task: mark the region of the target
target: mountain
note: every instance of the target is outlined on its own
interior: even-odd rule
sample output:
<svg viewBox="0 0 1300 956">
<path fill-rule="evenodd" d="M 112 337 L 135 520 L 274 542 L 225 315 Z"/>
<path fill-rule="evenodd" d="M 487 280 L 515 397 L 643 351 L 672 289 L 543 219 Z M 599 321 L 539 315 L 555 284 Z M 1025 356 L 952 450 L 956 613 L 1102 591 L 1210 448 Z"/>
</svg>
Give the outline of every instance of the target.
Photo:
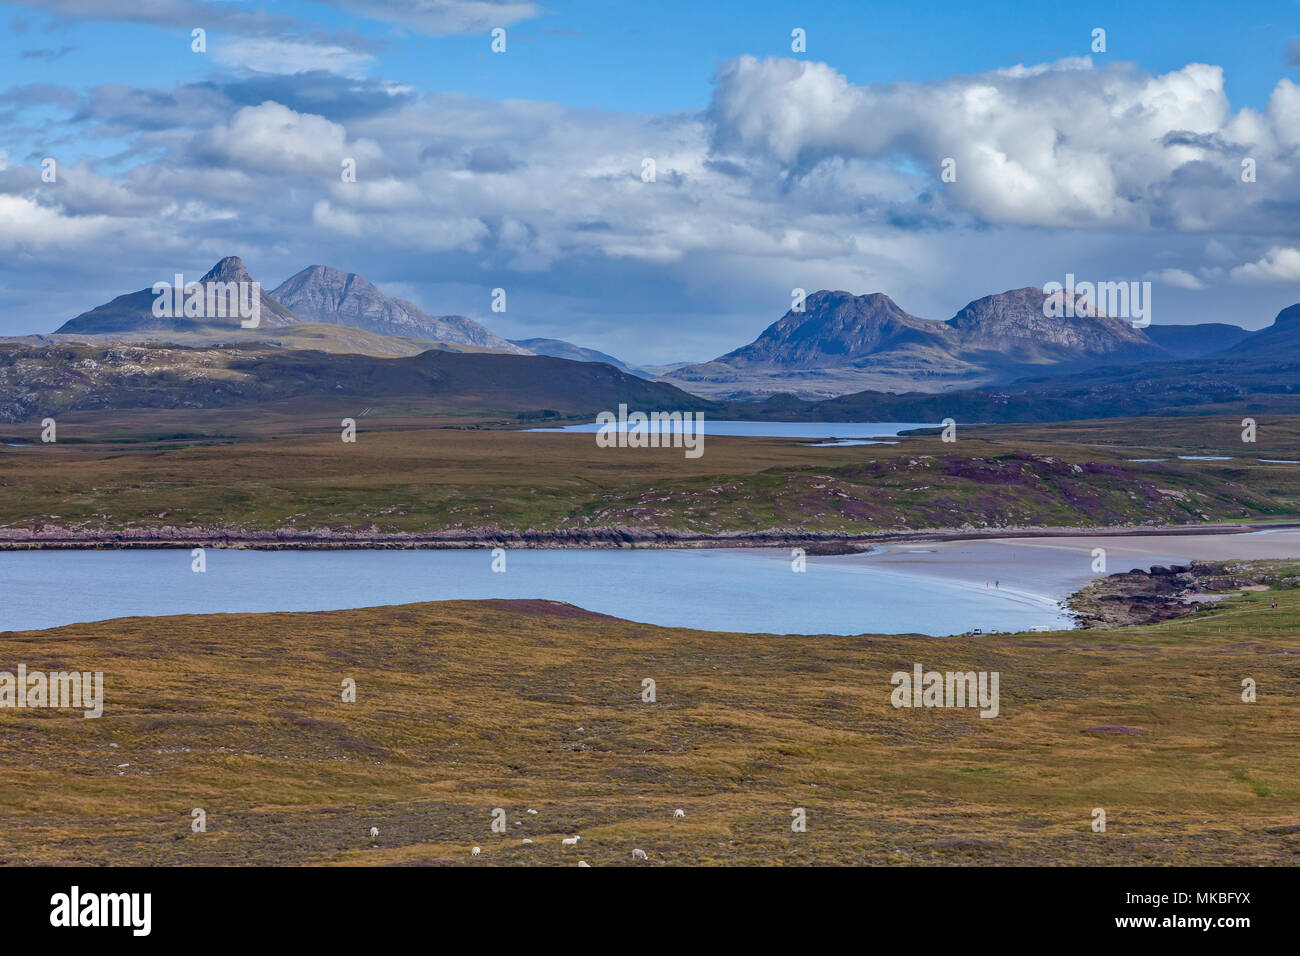
<svg viewBox="0 0 1300 956">
<path fill-rule="evenodd" d="M 286 280 L 271 293 L 272 297 L 308 321 L 349 326 L 380 334 L 442 341 L 482 347 L 517 354 L 529 354 L 528 350 L 512 344 L 467 317 L 456 315 L 430 316 L 410 301 L 388 297 L 364 277 L 327 266 L 313 264 Z"/>
<path fill-rule="evenodd" d="M 1121 365 L 1096 366 L 1086 370 L 1028 377 L 992 388 L 979 388 L 936 394 L 917 392 L 898 394 L 867 390 L 813 403 L 788 395 L 774 396 L 761 403 L 751 403 L 750 417 L 775 420 L 864 421 L 938 421 L 949 416 L 960 422 L 1042 422 L 1148 416 L 1222 415 L 1230 426 L 1242 416 L 1300 414 L 1300 303 L 1281 311 L 1272 326 L 1250 335 L 1229 349 L 1192 359 L 1160 360 Z"/>
<path fill-rule="evenodd" d="M 1080 316 L 1082 297 L 1076 297 L 1073 317 L 1051 317 L 1045 304 L 1049 294 L 1037 288 L 1022 288 L 974 300 L 944 323 L 908 314 L 884 293 L 858 296 L 842 291 L 819 291 L 806 297 L 804 312 L 789 311 L 752 343 L 709 362 L 677 369 L 661 378 L 694 392 L 714 398 L 745 399 L 786 392 L 806 398 L 825 398 L 861 390 L 939 392 L 1009 381 L 1033 371 L 1073 369 L 1172 356 L 1127 321 L 1104 315 Z"/>
<path fill-rule="evenodd" d="M 980 384 L 980 369 L 963 362 L 954 354 L 957 338 L 945 324 L 909 315 L 884 293 L 860 296 L 841 291 L 817 291 L 806 297 L 802 313 L 791 310 L 761 333 L 755 341 L 707 363 L 684 366 L 661 377 L 696 394 L 715 398 L 750 399 L 784 391 L 807 398 L 823 398 L 867 388 L 886 390 L 912 390 L 920 382 L 952 384 Z"/>
<path fill-rule="evenodd" d="M 1049 295 L 1040 288 L 1026 287 L 980 298 L 970 303 L 945 323 L 957 333 L 960 344 L 959 353 L 973 362 L 977 355 L 988 355 L 986 361 L 999 366 L 1100 364 L 1161 357 L 1161 349 L 1129 321 L 1101 314 L 1090 316 L 1080 315 L 1078 305 L 1088 300 L 1076 295 L 1073 316 L 1052 317 L 1047 315 Z"/>
<path fill-rule="evenodd" d="M 12 423 L 75 410 L 115 408 L 201 409 L 262 406 L 291 400 L 318 411 L 388 405 L 408 414 L 464 415 L 469 408 L 475 417 L 498 415 L 539 421 L 565 416 L 592 416 L 626 402 L 632 409 L 678 411 L 713 408 L 669 385 L 647 381 L 602 364 L 488 352 L 427 351 L 411 357 L 389 358 L 278 348 L 261 342 L 246 346 L 197 348 L 153 345 L 61 343 L 55 347 L 0 343 L 0 422 Z"/>
<path fill-rule="evenodd" d="M 97 333 L 145 330 L 193 332 L 217 329 L 241 329 L 241 318 L 237 315 L 222 317 L 155 316 L 153 310 L 158 297 L 150 288 L 119 296 L 64 323 L 55 333 Z M 222 259 L 199 280 L 207 293 L 213 283 L 254 282 L 239 257 L 231 256 Z M 302 320 L 261 290 L 260 296 L 259 328 L 280 328 L 296 324 Z M 169 276 L 159 281 L 172 282 L 173 277 Z"/>
<path fill-rule="evenodd" d="M 1239 343 L 1215 355 L 1229 360 L 1263 360 L 1276 359 L 1279 355 L 1288 354 L 1295 355 L 1300 354 L 1300 302 L 1282 310 L 1276 317 L 1273 324 L 1250 335 Z"/>
<path fill-rule="evenodd" d="M 1178 358 L 1192 358 L 1217 352 L 1230 348 L 1255 334 L 1238 326 L 1225 323 L 1204 323 L 1193 325 L 1151 325 L 1143 329 L 1149 338 Z"/>
<path fill-rule="evenodd" d="M 585 362 L 598 362 L 611 365 L 620 370 L 639 377 L 650 378 L 654 376 L 644 370 L 630 367 L 620 360 L 606 353 L 593 349 L 582 347 L 566 341 L 547 338 L 530 338 L 524 339 L 508 340 L 513 344 L 534 354 Z"/>
<path fill-rule="evenodd" d="M 738 368 L 744 367 L 817 369 L 829 366 L 853 364 L 881 352 L 913 345 L 945 347 L 950 343 L 949 330 L 942 325 L 907 314 L 885 294 L 857 296 L 844 292 L 820 291 L 807 297 L 804 312 L 791 311 L 765 330 L 753 343 L 720 357 L 715 362 Z"/>
</svg>

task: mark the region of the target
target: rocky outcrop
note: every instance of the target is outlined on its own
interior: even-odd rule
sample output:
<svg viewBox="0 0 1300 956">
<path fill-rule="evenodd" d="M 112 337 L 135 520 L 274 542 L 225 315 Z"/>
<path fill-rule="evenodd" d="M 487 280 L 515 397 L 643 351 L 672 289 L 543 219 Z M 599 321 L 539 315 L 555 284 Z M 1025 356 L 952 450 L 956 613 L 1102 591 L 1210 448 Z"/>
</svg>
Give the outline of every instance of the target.
<svg viewBox="0 0 1300 956">
<path fill-rule="evenodd" d="M 295 274 L 273 290 L 272 296 L 306 320 L 353 327 L 385 335 L 437 340 L 519 354 L 532 354 L 529 350 L 510 343 L 469 318 L 458 315 L 431 316 L 409 301 L 386 296 L 370 281 L 359 275 L 323 265 L 312 265 Z"/>
</svg>

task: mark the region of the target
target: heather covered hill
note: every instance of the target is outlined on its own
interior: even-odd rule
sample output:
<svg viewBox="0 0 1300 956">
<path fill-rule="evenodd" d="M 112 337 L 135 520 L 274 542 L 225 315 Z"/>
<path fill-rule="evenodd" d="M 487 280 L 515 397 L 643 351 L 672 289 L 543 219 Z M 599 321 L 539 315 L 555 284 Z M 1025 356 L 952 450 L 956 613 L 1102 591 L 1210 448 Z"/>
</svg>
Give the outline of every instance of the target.
<svg viewBox="0 0 1300 956">
<path fill-rule="evenodd" d="M 0 750 L 0 775 L 22 783 L 0 809 L 8 861 L 15 865 L 406 865 L 627 866 L 634 848 L 646 848 L 649 865 L 1294 865 L 1299 800 L 1294 652 L 1300 612 L 1294 565 L 1255 570 L 1275 583 L 1188 618 L 1159 625 L 1049 634 L 955 637 L 734 634 L 636 624 L 548 600 L 457 601 L 324 612 L 135 618 L 0 635 L 0 653 L 46 671 L 112 654 L 111 705 L 101 720 L 28 718 L 14 729 L 25 745 Z M 901 663 L 1002 673 L 1001 720 L 962 707 L 902 714 L 891 706 L 891 675 Z M 324 690 L 363 672 L 371 698 L 343 708 Z M 1089 811 L 1121 793 L 1111 836 L 1091 832 Z M 220 806 L 207 836 L 188 836 L 190 805 Z M 1239 700 L 1243 673 L 1275 693 L 1248 707 Z M 519 824 L 498 837 L 484 823 L 503 802 Z M 649 672 L 661 682 L 659 704 L 639 701 L 640 679 Z M 792 807 L 808 807 L 807 833 L 790 833 Z M 560 843 L 580 832 L 581 849 Z"/>
<path fill-rule="evenodd" d="M 594 415 L 624 402 L 638 408 L 681 410 L 707 405 L 670 385 L 647 381 L 602 364 L 487 352 L 461 353 L 433 350 L 409 357 L 390 358 L 279 348 L 263 344 L 224 348 L 70 344 L 39 347 L 0 344 L 0 421 L 14 422 L 70 410 L 116 408 L 173 408 L 202 409 L 247 406 L 290 399 L 410 400 L 456 411 L 508 414 Z"/>
</svg>

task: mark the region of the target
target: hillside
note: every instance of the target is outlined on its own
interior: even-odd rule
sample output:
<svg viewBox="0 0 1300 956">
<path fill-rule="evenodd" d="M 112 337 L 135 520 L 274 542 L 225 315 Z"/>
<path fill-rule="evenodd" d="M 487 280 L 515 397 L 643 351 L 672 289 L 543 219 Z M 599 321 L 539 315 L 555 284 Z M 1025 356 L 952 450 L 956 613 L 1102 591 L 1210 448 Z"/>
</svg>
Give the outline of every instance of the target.
<svg viewBox="0 0 1300 956">
<path fill-rule="evenodd" d="M 1203 323 L 1192 325 L 1161 325 L 1153 324 L 1143 329 L 1149 338 L 1178 358 L 1194 358 L 1226 350 L 1255 334 L 1241 327 L 1225 323 Z"/>
<path fill-rule="evenodd" d="M 537 356 L 431 351 L 409 357 L 389 358 L 254 346 L 197 348 L 125 345 L 0 346 L 0 422 L 15 422 L 73 410 L 109 408 L 180 408 L 197 410 L 251 405 L 293 399 L 405 400 L 432 403 L 446 410 L 506 414 L 592 415 L 625 402 L 633 406 L 682 410 L 702 403 L 667 384 L 649 382 L 604 365 Z"/>
<path fill-rule="evenodd" d="M 653 376 L 643 370 L 630 367 L 622 361 L 609 354 L 593 349 L 582 347 L 566 341 L 549 338 L 510 339 L 511 343 L 534 354 L 568 359 L 574 361 L 599 362 L 611 365 L 627 373 L 648 378 Z"/>
<path fill-rule="evenodd" d="M 230 329 L 209 329 L 202 331 L 150 331 L 86 333 L 56 333 L 0 338 L 0 344 L 37 346 L 71 344 L 124 344 L 201 347 L 265 344 L 283 348 L 385 357 L 413 356 L 432 349 L 454 352 L 495 351 L 490 349 L 462 344 L 385 335 L 334 324 L 303 322 L 298 324 L 262 330 Z"/>
<path fill-rule="evenodd" d="M 13 785 L 0 811 L 9 865 L 290 865 L 633 866 L 633 847 L 648 853 L 642 865 L 1294 865 L 1300 764 L 1293 738 L 1300 712 L 1294 686 L 1300 590 L 1281 583 L 1188 618 L 1145 627 L 935 639 L 913 635 L 795 636 L 720 633 L 636 624 L 547 600 L 445 602 L 327 612 L 135 618 L 0 636 L 0 653 L 37 671 L 64 670 L 67 661 L 110 662 L 104 716 L 9 712 L 0 771 Z M 890 675 L 915 663 L 940 670 L 1000 673 L 1000 717 L 983 720 L 970 708 L 894 709 Z M 340 704 L 338 687 L 348 676 L 358 681 L 357 703 Z M 1243 674 L 1259 682 L 1259 703 L 1241 704 Z M 207 808 L 207 833 L 191 833 L 191 807 Z M 640 702 L 641 679 L 657 680 L 657 703 Z M 1093 807 L 1109 813 L 1108 832 L 1092 832 Z M 507 833 L 488 828 L 495 807 L 507 810 Z M 806 809 L 807 832 L 791 832 L 791 810 Z M 580 833 L 577 848 L 559 841 Z"/>
</svg>

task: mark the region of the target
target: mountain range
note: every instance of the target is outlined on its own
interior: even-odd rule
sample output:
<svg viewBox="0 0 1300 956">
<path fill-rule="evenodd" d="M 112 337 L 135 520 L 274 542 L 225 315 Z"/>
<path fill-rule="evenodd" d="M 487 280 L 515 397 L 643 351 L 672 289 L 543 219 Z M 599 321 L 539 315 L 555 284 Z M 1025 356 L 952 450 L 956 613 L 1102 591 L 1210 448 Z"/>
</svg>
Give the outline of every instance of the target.
<svg viewBox="0 0 1300 956">
<path fill-rule="evenodd" d="M 1281 311 L 1272 325 L 1210 355 L 1090 367 L 1086 370 L 1025 377 L 1008 384 L 940 393 L 861 391 L 814 402 L 783 393 L 760 401 L 721 402 L 700 398 L 663 382 L 642 380 L 608 364 L 478 350 L 457 354 L 441 349 L 397 358 L 280 347 L 262 343 L 205 348 L 75 341 L 65 335 L 56 342 L 0 341 L 0 422 L 16 423 L 60 411 L 135 407 L 195 409 L 258 405 L 284 400 L 361 402 L 377 398 L 392 408 L 434 408 L 441 414 L 488 413 L 535 421 L 565 416 L 590 416 L 623 402 L 643 410 L 699 410 L 716 419 L 847 422 L 881 421 L 1038 422 L 1141 416 L 1300 414 L 1300 307 L 1299 303 Z"/>
<path fill-rule="evenodd" d="M 622 373 L 674 386 L 712 403 L 761 402 L 760 416 L 790 400 L 892 406 L 883 396 L 958 395 L 978 404 L 980 391 L 997 388 L 1016 395 L 1028 388 L 1049 392 L 1081 380 L 1092 385 L 1106 380 L 1099 370 L 1140 366 L 1180 368 L 1180 363 L 1212 355 L 1233 363 L 1277 360 L 1279 354 L 1300 349 L 1300 318 L 1285 310 L 1272 328 L 1256 334 L 1226 323 L 1137 327 L 1126 320 L 1081 308 L 1083 298 L 1075 295 L 1073 317 L 1053 317 L 1045 307 L 1047 292 L 1029 286 L 975 299 L 945 322 L 913 316 L 882 292 L 865 295 L 825 290 L 808 295 L 801 310 L 791 309 L 749 344 L 703 364 L 633 368 L 612 355 L 554 338 L 505 339 L 464 315 L 430 315 L 408 300 L 388 296 L 361 275 L 313 264 L 261 295 L 260 328 L 241 329 L 238 318 L 169 318 L 154 316 L 152 289 L 125 294 L 64 323 L 54 335 L 8 340 L 33 345 L 68 342 L 160 343 L 194 346 L 272 344 L 282 348 L 385 357 L 414 356 L 430 350 L 505 353 L 608 365 Z M 201 278 L 200 283 L 253 281 L 239 257 L 226 256 Z"/>
<path fill-rule="evenodd" d="M 685 366 L 662 378 L 696 394 L 717 399 L 753 399 L 784 392 L 808 399 L 822 399 L 864 390 L 899 392 L 941 392 L 1010 382 L 1028 375 L 1063 374 L 1092 367 L 1189 357 L 1232 345 L 1250 333 L 1228 325 L 1163 327 L 1154 335 L 1124 319 L 1101 314 L 1085 315 L 1084 298 L 1075 294 L 1071 317 L 1050 317 L 1044 307 L 1049 294 L 1031 286 L 975 299 L 944 323 L 908 314 L 883 292 L 860 296 L 841 291 L 818 291 L 806 297 L 802 312 L 792 309 L 749 344 L 706 363 Z"/>
</svg>

